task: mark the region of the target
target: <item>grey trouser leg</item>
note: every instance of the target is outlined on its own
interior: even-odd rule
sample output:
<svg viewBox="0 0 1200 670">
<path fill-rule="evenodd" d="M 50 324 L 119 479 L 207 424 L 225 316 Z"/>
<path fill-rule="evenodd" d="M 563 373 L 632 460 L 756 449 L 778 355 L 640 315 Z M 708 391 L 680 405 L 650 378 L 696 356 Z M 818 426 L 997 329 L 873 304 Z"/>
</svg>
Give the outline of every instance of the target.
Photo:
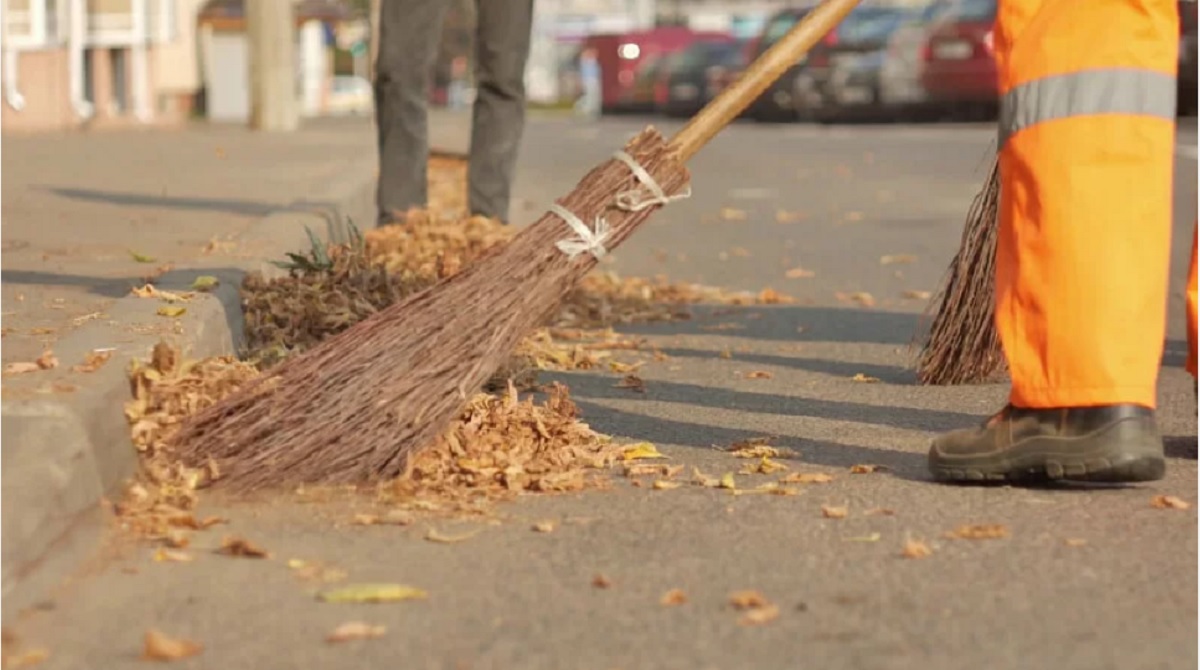
<svg viewBox="0 0 1200 670">
<path fill-rule="evenodd" d="M 525 96 L 524 73 L 530 49 L 532 22 L 533 0 L 477 0 L 476 74 L 477 95 L 473 108 L 471 148 L 468 172 L 468 202 L 471 213 L 508 221 L 511 191 L 518 151 L 525 123 Z"/>
<path fill-rule="evenodd" d="M 440 43 L 445 15 L 449 3 L 445 0 L 382 0 L 380 9 L 379 44 L 374 85 L 379 163 L 377 203 L 381 223 L 393 212 L 427 206 L 427 164 L 428 160 L 427 103 L 432 67 Z M 489 4 L 506 5 L 498 0 L 484 0 Z"/>
</svg>

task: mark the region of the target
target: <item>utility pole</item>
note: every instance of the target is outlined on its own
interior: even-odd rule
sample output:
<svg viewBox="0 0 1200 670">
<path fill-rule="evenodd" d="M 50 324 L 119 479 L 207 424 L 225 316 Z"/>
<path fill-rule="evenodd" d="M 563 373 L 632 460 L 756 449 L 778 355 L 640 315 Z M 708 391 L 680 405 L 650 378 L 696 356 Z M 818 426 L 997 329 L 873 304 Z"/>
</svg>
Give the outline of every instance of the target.
<svg viewBox="0 0 1200 670">
<path fill-rule="evenodd" d="M 250 126 L 255 130 L 271 132 L 289 132 L 299 127 L 298 99 L 296 80 L 295 29 L 292 0 L 245 0 L 245 8 L 250 74 Z"/>
</svg>

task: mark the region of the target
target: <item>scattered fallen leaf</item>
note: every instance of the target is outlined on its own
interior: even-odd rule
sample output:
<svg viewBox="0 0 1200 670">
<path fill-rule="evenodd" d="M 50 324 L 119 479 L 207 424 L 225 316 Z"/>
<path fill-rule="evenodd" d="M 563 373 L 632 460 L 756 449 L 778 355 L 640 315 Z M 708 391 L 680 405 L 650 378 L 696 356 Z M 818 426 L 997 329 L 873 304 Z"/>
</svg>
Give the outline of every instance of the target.
<svg viewBox="0 0 1200 670">
<path fill-rule="evenodd" d="M 848 509 L 844 506 L 834 506 L 822 505 L 821 509 L 823 517 L 833 519 L 840 519 L 845 518 L 848 514 Z"/>
<path fill-rule="evenodd" d="M 693 481 L 698 484 L 705 487 L 714 488 L 718 487 L 721 481 L 717 478 L 709 476 L 702 472 L 697 468 L 693 467 Z"/>
<path fill-rule="evenodd" d="M 745 325 L 743 324 L 732 322 L 725 322 L 713 325 L 703 326 L 700 329 L 708 331 L 716 331 L 739 330 L 745 329 Z"/>
<path fill-rule="evenodd" d="M 718 356 L 723 359 L 732 359 L 732 354 L 731 349 L 728 347 L 723 347 Z"/>
<path fill-rule="evenodd" d="M 193 556 L 185 552 L 161 547 L 156 550 L 154 556 L 154 560 L 158 562 L 189 562 L 193 560 Z"/>
<path fill-rule="evenodd" d="M 1064 545 L 1071 547 L 1079 547 L 1083 546 L 1087 544 L 1087 540 L 1080 538 L 1068 538 L 1064 540 Z"/>
<path fill-rule="evenodd" d="M 884 466 L 871 464 L 858 464 L 850 466 L 850 472 L 853 474 L 866 474 L 873 473 L 888 469 Z"/>
<path fill-rule="evenodd" d="M 731 593 L 729 597 L 730 603 L 733 607 L 739 610 L 744 610 L 765 607 L 771 603 L 759 592 L 755 590 L 741 590 Z"/>
<path fill-rule="evenodd" d="M 113 350 L 110 349 L 106 350 L 95 350 L 88 353 L 82 363 L 73 367 L 74 371 L 82 373 L 89 373 L 94 372 L 106 363 L 113 356 Z"/>
<path fill-rule="evenodd" d="M 862 373 L 857 373 L 850 379 L 853 381 L 863 383 L 877 383 L 882 381 L 878 378 L 866 375 Z"/>
<path fill-rule="evenodd" d="M 798 222 L 807 218 L 806 214 L 802 212 L 791 212 L 783 210 L 777 210 L 775 218 L 776 222 L 780 224 Z"/>
<path fill-rule="evenodd" d="M 37 358 L 35 362 L 39 369 L 47 370 L 56 368 L 60 363 L 51 350 L 45 350 L 39 358 Z"/>
<path fill-rule="evenodd" d="M 746 378 L 751 379 L 769 379 L 773 378 L 773 374 L 769 372 L 765 371 L 752 371 L 746 374 Z"/>
<path fill-rule="evenodd" d="M 915 255 L 902 254 L 900 255 L 886 255 L 880 257 L 880 265 L 905 264 L 914 263 L 917 259 Z"/>
<path fill-rule="evenodd" d="M 792 473 L 779 480 L 783 484 L 802 484 L 827 483 L 833 480 L 833 476 L 823 473 Z"/>
<path fill-rule="evenodd" d="M 727 450 L 736 457 L 744 458 L 778 457 L 780 454 L 780 450 L 769 445 L 769 442 L 774 439 L 774 436 L 759 436 L 739 441 L 732 444 Z"/>
<path fill-rule="evenodd" d="M 381 625 L 374 625 L 359 621 L 353 621 L 339 625 L 326 638 L 329 643 L 336 643 L 382 637 L 387 629 Z"/>
<path fill-rule="evenodd" d="M 592 586 L 601 589 L 607 589 L 611 587 L 612 583 L 607 577 L 602 574 L 598 574 L 593 577 Z"/>
<path fill-rule="evenodd" d="M 771 304 L 789 304 L 797 302 L 794 298 L 780 293 L 769 287 L 759 292 L 757 299 L 760 304 L 770 305 Z"/>
<path fill-rule="evenodd" d="M 550 533 L 554 531 L 556 527 L 555 521 L 550 520 L 544 520 L 536 523 L 532 526 L 533 530 L 540 533 Z"/>
<path fill-rule="evenodd" d="M 337 603 L 374 603 L 395 602 L 411 600 L 424 600 L 428 598 L 428 593 L 423 590 L 402 584 L 386 583 L 374 584 L 369 583 L 350 585 L 322 592 L 317 595 L 318 599 L 324 602 Z"/>
<path fill-rule="evenodd" d="M 784 276 L 790 279 L 810 278 L 814 277 L 816 273 L 801 267 L 797 267 L 787 271 Z"/>
<path fill-rule="evenodd" d="M 32 649 L 10 656 L 4 656 L 2 666 L 5 670 L 31 667 L 39 664 L 48 659 L 50 655 L 46 649 Z"/>
<path fill-rule="evenodd" d="M 877 532 L 872 532 L 867 535 L 843 538 L 844 541 L 851 542 L 863 542 L 872 543 L 881 539 L 881 534 Z"/>
<path fill-rule="evenodd" d="M 752 609 L 748 611 L 739 618 L 740 625 L 762 625 L 770 622 L 778 618 L 780 611 L 779 606 L 771 604 L 764 607 Z"/>
<path fill-rule="evenodd" d="M 904 298 L 919 300 L 927 300 L 932 297 L 932 293 L 928 291 L 918 290 L 905 290 L 902 294 Z"/>
<path fill-rule="evenodd" d="M 864 512 L 864 516 L 895 516 L 895 511 L 891 509 L 885 508 L 875 508 Z"/>
<path fill-rule="evenodd" d="M 718 483 L 718 488 L 733 490 L 736 490 L 736 482 L 733 472 L 723 474 Z"/>
<path fill-rule="evenodd" d="M 748 215 L 745 211 L 728 207 L 723 207 L 720 211 L 720 217 L 727 221 L 744 221 L 748 219 Z"/>
<path fill-rule="evenodd" d="M 187 547 L 190 543 L 190 537 L 186 531 L 179 529 L 169 529 L 164 537 L 164 541 L 167 546 L 174 549 L 181 549 Z"/>
<path fill-rule="evenodd" d="M 1151 502 L 1152 506 L 1159 509 L 1172 509 L 1185 510 L 1190 508 L 1190 504 L 1183 500 L 1175 496 L 1167 495 L 1158 495 L 1153 498 Z"/>
<path fill-rule="evenodd" d="M 873 307 L 876 303 L 875 299 L 870 293 L 864 292 L 854 292 L 850 293 L 836 292 L 835 297 L 842 302 L 853 302 L 861 305 L 865 307 Z"/>
<path fill-rule="evenodd" d="M 666 480 L 656 480 L 653 485 L 654 490 L 669 490 L 676 489 L 682 486 L 682 483 Z"/>
<path fill-rule="evenodd" d="M 213 276 L 198 276 L 193 282 L 191 286 L 192 290 L 204 292 L 211 291 L 219 285 L 219 280 Z"/>
<path fill-rule="evenodd" d="M 4 374 L 23 374 L 43 370 L 36 362 L 15 362 L 4 365 Z"/>
<path fill-rule="evenodd" d="M 609 361 L 608 366 L 611 372 L 623 374 L 633 372 L 642 367 L 645 363 L 644 361 L 632 364 L 620 362 L 621 361 Z"/>
<path fill-rule="evenodd" d="M 644 380 L 635 374 L 628 374 L 614 386 L 618 388 L 627 388 L 636 392 L 642 393 L 646 393 L 646 386 Z"/>
<path fill-rule="evenodd" d="M 622 460 L 627 461 L 649 459 L 666 459 L 668 457 L 660 453 L 657 449 L 655 445 L 649 442 L 641 442 L 625 447 L 622 452 Z"/>
<path fill-rule="evenodd" d="M 660 602 L 661 606 L 678 606 L 686 603 L 688 598 L 685 592 L 681 589 L 676 588 L 668 591 L 661 597 Z"/>
<path fill-rule="evenodd" d="M 473 537 L 483 530 L 480 528 L 456 535 L 444 535 L 434 528 L 430 527 L 425 536 L 426 540 L 437 543 L 449 544 L 463 542 Z"/>
<path fill-rule="evenodd" d="M 354 515 L 352 522 L 355 525 L 374 525 L 379 523 L 380 517 L 374 514 L 365 514 L 362 513 Z"/>
<path fill-rule="evenodd" d="M 731 255 L 738 257 L 746 258 L 751 256 L 751 252 L 745 248 L 739 247 L 735 247 L 730 250 Z"/>
<path fill-rule="evenodd" d="M 145 632 L 142 658 L 146 660 L 163 661 L 173 661 L 195 656 L 201 653 L 204 648 L 198 643 L 180 638 L 173 638 L 159 631 L 152 629 Z"/>
<path fill-rule="evenodd" d="M 135 262 L 142 263 L 152 263 L 156 262 L 156 258 L 131 250 L 130 249 L 129 253 L 132 258 Z"/>
<path fill-rule="evenodd" d="M 187 311 L 186 307 L 176 306 L 161 306 L 156 310 L 156 314 L 167 317 L 174 318 L 182 316 Z"/>
<path fill-rule="evenodd" d="M 236 557 L 259 558 L 269 558 L 270 553 L 243 538 L 234 536 L 227 536 L 223 541 L 216 553 Z"/>
<path fill-rule="evenodd" d="M 1009 529 L 1005 526 L 1001 524 L 993 524 L 969 525 L 960 526 L 946 536 L 961 539 L 994 539 L 1009 537 Z"/>
<path fill-rule="evenodd" d="M 764 455 L 760 458 L 759 463 L 748 465 L 740 471 L 740 474 L 761 474 L 768 475 L 781 470 L 787 470 L 788 466 L 774 461 L 769 457 Z"/>
<path fill-rule="evenodd" d="M 907 539 L 901 551 L 901 555 L 906 558 L 917 559 L 927 557 L 933 553 L 931 548 L 925 543 L 919 540 Z"/>
</svg>

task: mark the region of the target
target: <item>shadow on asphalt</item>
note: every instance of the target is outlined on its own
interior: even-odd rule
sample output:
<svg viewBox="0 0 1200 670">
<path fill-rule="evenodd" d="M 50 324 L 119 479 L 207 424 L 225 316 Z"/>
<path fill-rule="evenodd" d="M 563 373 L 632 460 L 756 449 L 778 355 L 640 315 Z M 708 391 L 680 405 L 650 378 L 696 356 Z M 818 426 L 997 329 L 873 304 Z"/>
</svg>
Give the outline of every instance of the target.
<svg viewBox="0 0 1200 670">
<path fill-rule="evenodd" d="M 634 324 L 621 326 L 622 333 L 646 335 L 713 335 L 712 327 L 717 318 L 739 323 L 743 328 L 725 333 L 731 336 L 771 341 L 804 342 L 832 342 L 907 345 L 913 343 L 918 335 L 923 335 L 926 319 L 920 314 L 908 312 L 871 311 L 848 308 L 801 306 L 774 307 L 768 306 L 747 306 L 732 314 L 728 309 L 696 308 L 694 317 L 687 321 L 671 323 L 669 332 L 664 330 L 663 324 Z M 762 318 L 753 317 L 757 312 Z"/>
<path fill-rule="evenodd" d="M 578 377 L 572 376 L 570 385 L 574 402 L 583 411 L 585 421 L 601 433 L 622 435 L 652 442 L 707 449 L 722 446 L 762 434 L 752 431 L 670 420 L 618 410 L 586 401 L 588 394 Z M 832 467 L 847 468 L 856 464 L 866 463 L 884 466 L 893 475 L 904 479 L 927 480 L 925 455 L 893 450 L 871 448 L 785 436 L 771 441 L 773 446 L 798 452 L 804 462 Z M 612 387 L 612 379 L 603 379 L 604 385 Z"/>
<path fill-rule="evenodd" d="M 136 277 L 100 277 L 84 275 L 71 275 L 33 271 L 3 270 L 0 274 L 0 282 L 7 284 L 17 284 L 43 286 L 83 287 L 93 294 L 105 297 L 116 298 L 129 294 L 133 287 L 146 283 L 144 278 Z"/>
</svg>

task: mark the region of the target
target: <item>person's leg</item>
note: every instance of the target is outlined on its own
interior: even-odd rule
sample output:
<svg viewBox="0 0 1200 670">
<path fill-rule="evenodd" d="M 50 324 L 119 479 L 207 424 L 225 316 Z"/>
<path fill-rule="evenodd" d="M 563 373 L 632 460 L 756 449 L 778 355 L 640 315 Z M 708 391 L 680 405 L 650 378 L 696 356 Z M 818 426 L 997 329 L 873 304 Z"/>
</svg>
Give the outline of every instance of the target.
<svg viewBox="0 0 1200 670">
<path fill-rule="evenodd" d="M 468 172 L 468 206 L 472 214 L 508 221 L 511 190 L 519 147 L 525 124 L 525 96 L 524 73 L 530 49 L 533 0 L 477 0 L 478 22 L 476 47 L 477 93 L 473 108 L 472 133 Z"/>
<path fill-rule="evenodd" d="M 413 207 L 425 207 L 427 203 L 427 163 L 428 157 L 427 104 L 432 64 L 436 56 L 447 4 L 444 0 L 384 0 L 380 8 L 379 45 L 374 86 L 379 164 L 377 194 L 378 224 L 392 223 L 393 217 Z"/>
<path fill-rule="evenodd" d="M 1013 378 L 1009 407 L 978 429 L 956 432 L 934 440 L 929 463 L 935 477 L 946 480 L 1066 478 L 1111 481 L 1155 480 L 1163 475 L 1162 443 L 1155 424 L 1156 384 L 1165 332 L 1171 219 L 1176 58 L 1178 45 L 1178 17 L 1174 0 L 1108 0 L 1098 3 L 1001 0 L 996 35 L 1001 98 L 1000 133 L 1001 200 L 996 279 L 996 323 Z"/>
<path fill-rule="evenodd" d="M 1193 245 L 1186 293 L 1187 315 L 1188 352 L 1186 368 L 1195 378 L 1197 376 L 1198 314 L 1197 235 L 1200 235 L 1200 227 L 1194 231 Z M 1200 222 L 1196 225 L 1200 226 Z"/>
</svg>

